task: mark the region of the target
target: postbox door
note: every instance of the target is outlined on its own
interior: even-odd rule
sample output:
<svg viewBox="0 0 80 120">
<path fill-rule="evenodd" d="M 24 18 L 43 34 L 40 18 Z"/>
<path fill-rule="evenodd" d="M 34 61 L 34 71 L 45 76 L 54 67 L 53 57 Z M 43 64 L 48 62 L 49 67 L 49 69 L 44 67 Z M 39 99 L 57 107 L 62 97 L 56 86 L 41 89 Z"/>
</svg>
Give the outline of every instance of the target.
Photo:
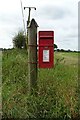
<svg viewBox="0 0 80 120">
<path fill-rule="evenodd" d="M 53 67 L 53 47 L 40 47 L 39 50 L 39 67 L 42 68 L 49 68 Z"/>
</svg>

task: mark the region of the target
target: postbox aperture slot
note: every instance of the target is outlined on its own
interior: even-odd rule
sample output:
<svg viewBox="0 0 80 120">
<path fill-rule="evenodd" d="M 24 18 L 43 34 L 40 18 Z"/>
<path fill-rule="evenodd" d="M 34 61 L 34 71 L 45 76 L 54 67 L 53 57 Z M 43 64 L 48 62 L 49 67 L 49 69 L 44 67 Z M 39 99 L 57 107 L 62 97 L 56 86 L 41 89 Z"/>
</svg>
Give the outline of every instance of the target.
<svg viewBox="0 0 80 120">
<path fill-rule="evenodd" d="M 43 47 L 46 49 L 48 49 L 48 46 Z"/>
</svg>

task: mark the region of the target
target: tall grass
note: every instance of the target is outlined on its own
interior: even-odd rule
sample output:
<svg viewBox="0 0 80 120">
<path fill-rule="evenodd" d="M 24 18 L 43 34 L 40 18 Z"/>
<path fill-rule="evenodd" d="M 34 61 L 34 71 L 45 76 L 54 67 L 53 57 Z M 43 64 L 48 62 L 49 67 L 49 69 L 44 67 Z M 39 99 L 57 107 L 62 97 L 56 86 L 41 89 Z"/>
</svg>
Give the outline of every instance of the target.
<svg viewBox="0 0 80 120">
<path fill-rule="evenodd" d="M 67 119 L 76 118 L 78 114 L 78 68 L 78 54 L 76 53 L 59 53 L 55 52 L 55 58 L 54 56 L 55 61 L 55 65 L 54 68 L 50 69 L 39 69 L 38 67 L 38 82 L 37 80 L 38 87 L 37 96 L 34 95 L 36 94 L 30 95 L 28 93 L 28 69 L 27 58 L 27 54 L 25 50 L 14 50 L 16 49 L 12 50 L 3 51 L 3 62 L 2 66 L 3 70 L 2 69 L 3 73 L 2 85 L 3 83 L 2 89 L 3 109 L 3 117 L 6 118 L 23 118 L 21 119 L 30 118 L 45 118 L 43 119 L 51 118 L 55 118 L 63 120 Z"/>
<path fill-rule="evenodd" d="M 0 118 L 1 120 L 2 112 L 2 51 L 0 51 Z"/>
</svg>

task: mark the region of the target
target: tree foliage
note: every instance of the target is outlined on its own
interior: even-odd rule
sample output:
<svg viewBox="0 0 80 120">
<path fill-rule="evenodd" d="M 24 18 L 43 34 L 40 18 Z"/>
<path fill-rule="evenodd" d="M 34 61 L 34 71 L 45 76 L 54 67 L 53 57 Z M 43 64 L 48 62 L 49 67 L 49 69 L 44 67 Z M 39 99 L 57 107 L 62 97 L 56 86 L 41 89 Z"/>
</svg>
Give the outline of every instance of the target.
<svg viewBox="0 0 80 120">
<path fill-rule="evenodd" d="M 58 47 L 55 43 L 54 45 L 54 49 L 57 49 Z"/>
<path fill-rule="evenodd" d="M 14 48 L 21 48 L 19 49 L 23 48 L 26 48 L 26 37 L 23 32 L 24 31 L 20 31 L 14 36 L 13 40 L 13 44 Z"/>
</svg>

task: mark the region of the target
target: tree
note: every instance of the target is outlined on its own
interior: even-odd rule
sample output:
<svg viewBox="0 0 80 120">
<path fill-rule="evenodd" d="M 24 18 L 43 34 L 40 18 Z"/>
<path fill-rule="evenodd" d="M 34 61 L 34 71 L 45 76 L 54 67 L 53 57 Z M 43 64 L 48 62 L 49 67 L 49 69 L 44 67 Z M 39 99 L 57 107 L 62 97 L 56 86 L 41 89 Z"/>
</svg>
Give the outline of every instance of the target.
<svg viewBox="0 0 80 120">
<path fill-rule="evenodd" d="M 18 34 L 14 36 L 13 40 L 13 44 L 14 48 L 21 48 L 19 49 L 23 48 L 26 48 L 26 37 L 23 32 L 24 31 L 20 31 L 17 33 Z"/>
<path fill-rule="evenodd" d="M 58 47 L 55 43 L 54 46 L 54 50 L 57 50 Z"/>
</svg>

